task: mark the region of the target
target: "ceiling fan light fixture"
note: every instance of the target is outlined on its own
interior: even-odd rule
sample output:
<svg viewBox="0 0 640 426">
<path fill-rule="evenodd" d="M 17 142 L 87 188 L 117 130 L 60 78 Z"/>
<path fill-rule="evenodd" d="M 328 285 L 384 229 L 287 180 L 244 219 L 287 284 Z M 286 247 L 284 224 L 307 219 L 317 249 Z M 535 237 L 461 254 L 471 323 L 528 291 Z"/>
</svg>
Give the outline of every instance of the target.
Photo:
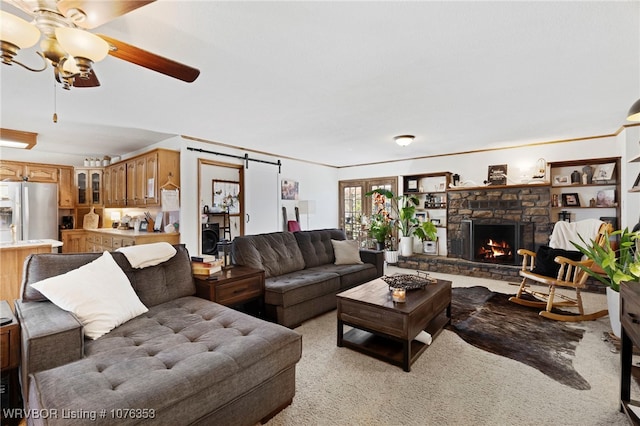
<svg viewBox="0 0 640 426">
<path fill-rule="evenodd" d="M 400 135 L 394 137 L 395 142 L 400 146 L 407 146 L 412 143 L 415 138 L 415 136 L 411 135 Z"/>
<path fill-rule="evenodd" d="M 106 57 L 109 51 L 109 47 L 108 43 L 96 35 L 86 31 L 74 28 L 65 27 L 55 28 L 56 38 L 62 47 L 70 56 L 74 58 L 77 66 L 80 70 L 82 74 L 88 74 L 92 63 L 101 61 Z"/>
<path fill-rule="evenodd" d="M 2 55 L 2 59 L 5 64 L 11 64 L 13 58 L 17 53 L 19 49 L 31 47 L 40 39 L 40 32 L 35 26 L 16 16 L 4 11 L 0 11 L 0 40 Z"/>
<path fill-rule="evenodd" d="M 633 121 L 640 122 L 640 99 L 638 99 L 631 107 L 628 112 L 627 116 L 627 120 L 629 121 Z"/>
</svg>

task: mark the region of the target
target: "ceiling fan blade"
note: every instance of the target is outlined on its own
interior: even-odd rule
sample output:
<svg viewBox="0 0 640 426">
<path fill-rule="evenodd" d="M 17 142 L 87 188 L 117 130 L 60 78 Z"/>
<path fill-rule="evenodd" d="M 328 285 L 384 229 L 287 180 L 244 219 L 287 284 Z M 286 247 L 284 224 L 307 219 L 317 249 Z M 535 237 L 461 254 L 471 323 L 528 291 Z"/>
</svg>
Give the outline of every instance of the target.
<svg viewBox="0 0 640 426">
<path fill-rule="evenodd" d="M 108 42 L 111 46 L 109 53 L 110 55 L 146 68 L 189 83 L 195 81 L 201 72 L 197 69 L 157 55 L 126 43 L 109 37 L 104 35 L 98 34 L 98 36 Z"/>
<path fill-rule="evenodd" d="M 65 16 L 70 19 L 79 27 L 86 29 L 92 29 L 104 24 L 116 18 L 157 0 L 132 0 L 110 1 L 69 0 L 60 0 L 57 4 L 58 10 Z"/>
<path fill-rule="evenodd" d="M 80 88 L 100 87 L 100 83 L 93 69 L 91 69 L 89 75 L 87 79 L 83 79 L 78 77 L 74 78 L 73 87 Z"/>
</svg>

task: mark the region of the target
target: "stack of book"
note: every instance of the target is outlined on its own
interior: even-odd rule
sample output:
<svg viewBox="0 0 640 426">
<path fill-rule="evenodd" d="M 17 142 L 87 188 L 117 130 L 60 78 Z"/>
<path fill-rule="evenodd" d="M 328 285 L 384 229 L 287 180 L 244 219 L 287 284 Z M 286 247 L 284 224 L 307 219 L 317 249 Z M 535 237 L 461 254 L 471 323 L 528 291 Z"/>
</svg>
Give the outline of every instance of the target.
<svg viewBox="0 0 640 426">
<path fill-rule="evenodd" d="M 223 260 L 216 259 L 215 256 L 206 256 L 192 256 L 192 274 L 197 275 L 211 275 L 221 270 L 223 264 Z"/>
</svg>

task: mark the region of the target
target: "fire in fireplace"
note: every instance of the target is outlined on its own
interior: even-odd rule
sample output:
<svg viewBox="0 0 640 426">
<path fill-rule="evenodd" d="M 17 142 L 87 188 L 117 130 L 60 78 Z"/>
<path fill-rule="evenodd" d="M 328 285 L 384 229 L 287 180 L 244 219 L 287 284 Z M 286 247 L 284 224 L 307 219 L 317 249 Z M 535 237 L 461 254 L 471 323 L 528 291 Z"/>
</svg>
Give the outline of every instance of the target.
<svg viewBox="0 0 640 426">
<path fill-rule="evenodd" d="M 506 240 L 494 240 L 490 238 L 485 242 L 479 244 L 478 251 L 476 254 L 476 259 L 489 262 L 494 261 L 500 263 L 507 261 L 511 262 L 513 259 L 513 249 Z"/>
</svg>

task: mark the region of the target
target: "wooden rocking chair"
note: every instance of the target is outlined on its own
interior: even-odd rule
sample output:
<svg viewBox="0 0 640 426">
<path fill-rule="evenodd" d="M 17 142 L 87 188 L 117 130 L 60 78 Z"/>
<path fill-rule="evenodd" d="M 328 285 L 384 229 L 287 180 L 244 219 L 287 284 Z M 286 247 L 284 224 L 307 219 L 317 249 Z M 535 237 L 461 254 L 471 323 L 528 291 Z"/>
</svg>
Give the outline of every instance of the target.
<svg viewBox="0 0 640 426">
<path fill-rule="evenodd" d="M 517 253 L 523 256 L 522 268 L 519 273 L 523 278 L 516 295 L 508 300 L 524 306 L 543 308 L 538 314 L 544 317 L 555 320 L 576 322 L 597 319 L 608 314 L 607 309 L 585 315 L 580 291 L 585 287 L 586 280 L 590 276 L 581 267 L 581 265 L 590 268 L 594 265 L 592 260 L 575 261 L 562 256 L 557 256 L 554 260 L 560 267 L 556 278 L 545 276 L 534 272 L 536 257 L 536 253 L 526 249 L 519 249 Z M 585 241 L 593 240 L 596 245 L 603 246 L 612 228 L 609 223 L 602 223 L 599 228 L 596 237 L 585 238 Z M 575 288 L 575 298 L 555 292 L 557 287 Z M 578 308 L 578 315 L 552 312 L 553 307 L 562 308 Z M 537 291 L 529 287 L 528 280 L 539 284 L 548 286 L 548 293 Z M 535 300 L 521 298 L 524 294 L 532 295 Z"/>
</svg>

